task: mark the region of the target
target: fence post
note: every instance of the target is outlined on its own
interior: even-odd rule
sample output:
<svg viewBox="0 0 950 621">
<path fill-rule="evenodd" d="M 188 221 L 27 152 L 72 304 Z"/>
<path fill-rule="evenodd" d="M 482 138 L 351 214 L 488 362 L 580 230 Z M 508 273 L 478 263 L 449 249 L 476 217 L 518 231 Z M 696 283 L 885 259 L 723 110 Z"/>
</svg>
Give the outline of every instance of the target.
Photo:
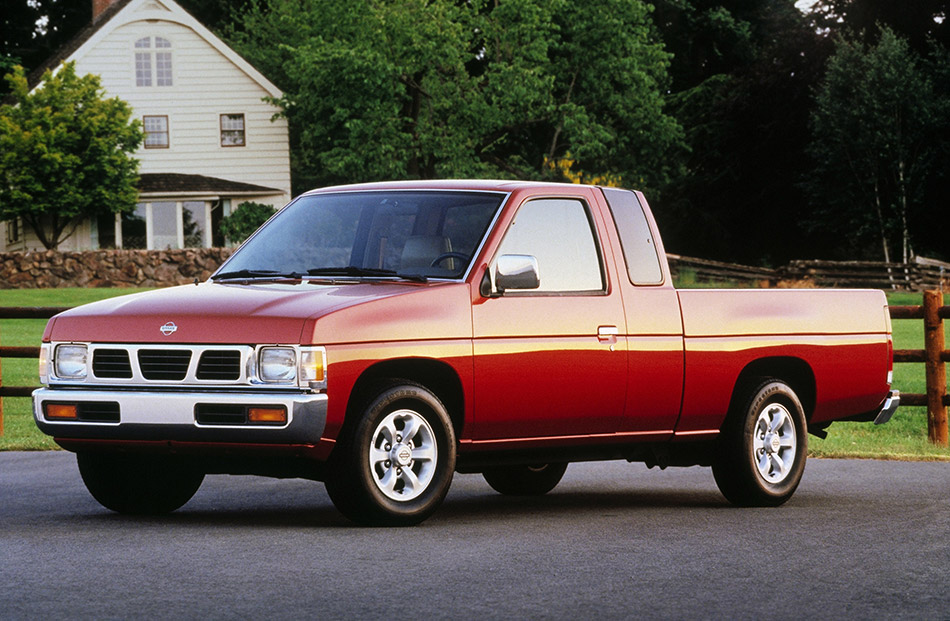
<svg viewBox="0 0 950 621">
<path fill-rule="evenodd" d="M 923 300 L 924 318 L 925 358 L 928 414 L 928 438 L 932 444 L 948 447 L 948 422 L 945 398 L 947 394 L 946 371 L 945 364 L 941 358 L 945 343 L 943 321 L 940 315 L 940 308 L 943 304 L 943 295 L 941 290 L 929 290 L 924 292 Z"/>
<path fill-rule="evenodd" d="M 3 398 L 4 397 L 0 396 L 0 437 L 4 436 L 3 417 Z M 0 388 L 2 388 L 2 356 L 0 356 Z"/>
</svg>

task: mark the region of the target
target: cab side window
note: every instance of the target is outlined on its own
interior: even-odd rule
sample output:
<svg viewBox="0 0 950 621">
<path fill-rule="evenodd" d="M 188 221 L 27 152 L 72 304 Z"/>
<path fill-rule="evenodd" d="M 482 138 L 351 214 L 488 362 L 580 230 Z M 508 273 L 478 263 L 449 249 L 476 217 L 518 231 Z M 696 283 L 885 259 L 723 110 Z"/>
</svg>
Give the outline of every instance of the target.
<svg viewBox="0 0 950 621">
<path fill-rule="evenodd" d="M 605 291 L 605 281 L 598 247 L 587 207 L 580 199 L 533 199 L 520 207 L 503 240 L 496 256 L 509 254 L 534 256 L 538 262 L 540 286 L 529 293 L 557 293 L 578 292 L 599 293 Z"/>
<path fill-rule="evenodd" d="M 664 278 L 656 247 L 643 209 L 634 192 L 604 187 L 604 193 L 619 234 L 630 283 L 637 285 L 650 285 L 663 284 Z"/>
</svg>

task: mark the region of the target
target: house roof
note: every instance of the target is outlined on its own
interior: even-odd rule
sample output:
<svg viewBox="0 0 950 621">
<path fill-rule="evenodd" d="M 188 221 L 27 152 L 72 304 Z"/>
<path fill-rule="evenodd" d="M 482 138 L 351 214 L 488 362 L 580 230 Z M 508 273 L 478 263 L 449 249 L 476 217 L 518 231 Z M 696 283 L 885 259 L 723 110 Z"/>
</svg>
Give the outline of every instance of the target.
<svg viewBox="0 0 950 621">
<path fill-rule="evenodd" d="M 282 195 L 284 191 L 273 188 L 201 175 L 170 173 L 146 173 L 140 175 L 138 186 L 141 198 L 216 196 L 230 197 L 243 196 Z"/>
</svg>

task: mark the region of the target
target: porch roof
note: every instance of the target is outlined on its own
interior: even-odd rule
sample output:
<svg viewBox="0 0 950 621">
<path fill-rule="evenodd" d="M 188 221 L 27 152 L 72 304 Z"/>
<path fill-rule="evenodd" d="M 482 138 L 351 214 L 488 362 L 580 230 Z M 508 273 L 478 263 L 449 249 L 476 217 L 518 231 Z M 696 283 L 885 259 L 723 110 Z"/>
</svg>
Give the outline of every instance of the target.
<svg viewBox="0 0 950 621">
<path fill-rule="evenodd" d="M 138 188 L 140 199 L 171 198 L 205 198 L 210 199 L 236 197 L 276 195 L 285 194 L 282 190 L 253 184 L 194 174 L 166 173 L 144 173 L 139 176 Z"/>
</svg>

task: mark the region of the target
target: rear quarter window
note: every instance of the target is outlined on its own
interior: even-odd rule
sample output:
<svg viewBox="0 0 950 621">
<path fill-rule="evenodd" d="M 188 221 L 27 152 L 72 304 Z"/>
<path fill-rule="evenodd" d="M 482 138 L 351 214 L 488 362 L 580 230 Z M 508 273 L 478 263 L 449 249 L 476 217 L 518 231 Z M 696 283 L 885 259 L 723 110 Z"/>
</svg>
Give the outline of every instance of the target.
<svg viewBox="0 0 950 621">
<path fill-rule="evenodd" d="M 602 188 L 619 234 L 629 279 L 634 285 L 651 285 L 662 284 L 664 280 L 656 247 L 645 213 L 635 193 L 631 191 L 611 188 Z"/>
</svg>

